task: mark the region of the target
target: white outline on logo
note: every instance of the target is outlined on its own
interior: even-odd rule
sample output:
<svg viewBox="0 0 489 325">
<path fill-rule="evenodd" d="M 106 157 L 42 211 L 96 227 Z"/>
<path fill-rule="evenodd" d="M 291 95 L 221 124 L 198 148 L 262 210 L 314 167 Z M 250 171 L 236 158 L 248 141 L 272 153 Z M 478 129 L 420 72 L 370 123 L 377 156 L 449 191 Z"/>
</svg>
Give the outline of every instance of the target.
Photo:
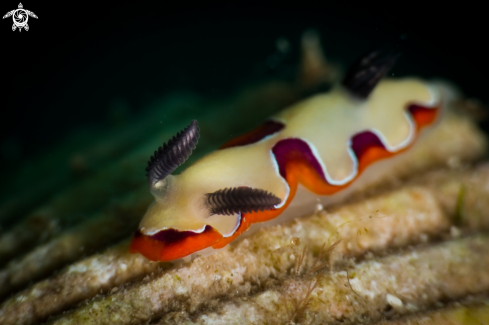
<svg viewBox="0 0 489 325">
<path fill-rule="evenodd" d="M 18 8 L 9 12 L 3 16 L 3 19 L 7 18 L 11 16 L 12 16 L 14 24 L 12 26 L 12 31 L 14 31 L 18 28 L 20 33 L 22 29 L 23 27 L 27 32 L 29 29 L 29 27 L 27 23 L 28 21 L 28 17 L 30 16 L 37 19 L 38 17 L 31 11 L 23 9 L 23 7 L 22 3 L 19 3 Z"/>
</svg>

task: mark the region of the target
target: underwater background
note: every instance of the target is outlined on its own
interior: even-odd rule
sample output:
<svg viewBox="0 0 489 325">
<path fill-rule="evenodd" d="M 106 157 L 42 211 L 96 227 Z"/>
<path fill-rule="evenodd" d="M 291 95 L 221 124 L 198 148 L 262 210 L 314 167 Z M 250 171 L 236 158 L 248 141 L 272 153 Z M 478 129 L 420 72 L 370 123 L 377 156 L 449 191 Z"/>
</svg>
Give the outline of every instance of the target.
<svg viewBox="0 0 489 325">
<path fill-rule="evenodd" d="M 391 72 L 395 75 L 414 75 L 428 78 L 437 77 L 452 81 L 470 97 L 476 97 L 488 103 L 487 76 L 489 72 L 485 12 L 469 3 L 433 8 L 412 3 L 392 2 L 391 6 L 360 5 L 328 1 L 302 2 L 293 5 L 280 2 L 214 2 L 184 1 L 117 3 L 84 2 L 75 4 L 24 2 L 24 7 L 36 13 L 40 19 L 29 18 L 31 29 L 27 32 L 11 32 L 11 18 L 2 20 L 0 31 L 2 46 L 2 107 L 0 153 L 2 170 L 12 171 L 60 141 L 63 136 L 77 129 L 89 130 L 117 123 L 126 123 L 162 95 L 181 90 L 191 91 L 209 97 L 223 96 L 244 85 L 271 77 L 293 80 L 299 55 L 299 37 L 307 29 L 313 28 L 320 32 L 323 48 L 328 59 L 345 67 L 360 55 L 370 49 L 389 45 L 402 51 L 403 55 Z M 280 38 L 288 40 L 290 51 L 285 55 L 278 52 L 276 44 Z M 1 9 L 6 12 L 17 7 L 17 2 L 5 2 Z"/>
</svg>

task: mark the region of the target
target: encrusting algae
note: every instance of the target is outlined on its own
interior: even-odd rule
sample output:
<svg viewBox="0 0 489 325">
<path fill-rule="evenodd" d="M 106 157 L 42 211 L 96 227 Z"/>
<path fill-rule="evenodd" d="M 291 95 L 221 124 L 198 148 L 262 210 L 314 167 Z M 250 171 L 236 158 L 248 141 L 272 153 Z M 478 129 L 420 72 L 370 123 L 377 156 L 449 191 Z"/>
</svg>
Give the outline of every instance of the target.
<svg viewBox="0 0 489 325">
<path fill-rule="evenodd" d="M 121 158 L 115 159 L 99 150 L 101 169 L 92 171 L 85 179 L 68 183 L 61 181 L 46 185 L 55 196 L 32 199 L 23 220 L 0 233 L 0 296 L 5 299 L 0 308 L 0 324 L 257 324 L 304 324 L 355 323 L 410 324 L 422 318 L 425 324 L 434 324 L 448 315 L 460 315 L 468 310 L 486 320 L 489 277 L 486 271 L 489 261 L 489 217 L 488 189 L 489 168 L 488 164 L 469 165 L 485 156 L 488 142 L 468 117 L 452 113 L 393 169 L 389 176 L 357 191 L 342 204 L 317 208 L 315 213 L 286 223 L 262 229 L 253 234 L 235 241 L 212 255 L 193 257 L 191 261 L 179 263 L 152 262 L 138 254 L 128 253 L 130 238 L 151 199 L 143 174 L 144 166 L 153 149 L 188 123 L 188 114 L 198 119 L 202 137 L 192 159 L 203 155 L 229 139 L 229 134 L 237 135 L 298 99 L 315 85 L 310 79 L 331 83 L 321 76 L 309 77 L 302 75 L 303 84 L 270 82 L 242 91 L 230 99 L 217 102 L 184 96 L 166 101 L 166 112 L 175 112 L 173 126 L 153 129 L 138 142 L 128 145 Z M 480 303 L 461 311 L 457 301 L 466 301 L 469 295 L 478 295 Z M 155 110 L 135 124 L 135 133 L 159 113 Z M 105 146 L 121 146 L 117 137 L 106 136 Z M 92 144 L 77 146 L 79 152 L 87 152 Z M 121 131 L 121 138 L 133 131 Z"/>
</svg>

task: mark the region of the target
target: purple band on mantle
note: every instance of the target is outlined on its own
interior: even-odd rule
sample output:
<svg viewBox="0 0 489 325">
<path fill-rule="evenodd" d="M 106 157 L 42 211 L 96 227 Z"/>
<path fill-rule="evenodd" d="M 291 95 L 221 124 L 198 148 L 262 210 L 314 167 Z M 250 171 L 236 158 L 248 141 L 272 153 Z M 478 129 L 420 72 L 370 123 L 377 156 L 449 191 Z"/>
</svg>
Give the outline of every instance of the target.
<svg viewBox="0 0 489 325">
<path fill-rule="evenodd" d="M 180 242 L 184 240 L 189 237 L 195 236 L 201 234 L 201 233 L 197 233 L 190 231 L 179 231 L 171 228 L 160 231 L 157 233 L 148 237 L 158 241 L 164 242 L 167 244 L 172 244 Z M 212 230 L 212 226 L 206 225 L 203 233 L 207 232 Z M 144 235 L 138 230 L 135 235 L 135 238 Z"/>
<path fill-rule="evenodd" d="M 257 127 L 251 131 L 245 134 L 231 140 L 227 142 L 219 148 L 222 149 L 229 148 L 239 146 L 243 146 L 255 143 L 263 139 L 268 136 L 278 132 L 282 130 L 286 126 L 282 123 L 277 121 L 271 120 L 267 120 L 261 125 Z"/>
<path fill-rule="evenodd" d="M 351 147 L 354 153 L 358 160 L 359 160 L 361 156 L 365 153 L 368 148 L 375 147 L 386 148 L 376 134 L 370 131 L 365 131 L 360 133 L 355 134 L 351 139 Z"/>
<path fill-rule="evenodd" d="M 290 138 L 279 141 L 272 149 L 274 155 L 278 165 L 280 174 L 282 177 L 286 178 L 286 166 L 287 162 L 295 160 L 302 161 L 307 165 L 312 167 L 325 182 L 326 179 L 320 164 L 314 155 L 309 145 L 303 140 L 296 138 Z M 369 148 L 376 147 L 385 148 L 378 136 L 374 133 L 370 131 L 363 131 L 365 132 L 358 133 L 351 138 L 351 147 L 358 160 Z"/>
<path fill-rule="evenodd" d="M 321 167 L 308 144 L 304 141 L 300 139 L 296 138 L 290 138 L 288 139 L 283 139 L 273 146 L 272 151 L 279 167 L 279 171 L 282 177 L 286 178 L 286 172 L 285 167 L 288 161 L 295 160 L 299 160 L 312 167 L 318 174 L 322 179 L 326 181 L 325 176 Z"/>
</svg>

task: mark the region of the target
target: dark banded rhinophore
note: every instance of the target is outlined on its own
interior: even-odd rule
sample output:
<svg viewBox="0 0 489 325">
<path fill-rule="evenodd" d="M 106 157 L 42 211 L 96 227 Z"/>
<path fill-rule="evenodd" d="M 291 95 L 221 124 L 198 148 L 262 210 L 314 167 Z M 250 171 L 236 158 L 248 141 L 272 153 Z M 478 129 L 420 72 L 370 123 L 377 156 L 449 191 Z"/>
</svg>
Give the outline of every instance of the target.
<svg viewBox="0 0 489 325">
<path fill-rule="evenodd" d="M 393 65 L 401 53 L 390 50 L 378 50 L 369 53 L 352 64 L 342 82 L 343 86 L 352 94 L 362 99 L 366 99 L 377 84 Z"/>
<path fill-rule="evenodd" d="M 269 210 L 282 201 L 279 198 L 264 190 L 245 187 L 236 187 L 232 188 L 227 188 L 219 190 L 215 192 L 206 194 L 205 199 L 206 204 L 211 214 L 228 215 L 233 215 L 240 212 L 243 213 L 248 213 Z"/>
<path fill-rule="evenodd" d="M 193 120 L 185 129 L 180 132 L 161 147 L 151 156 L 146 169 L 147 174 L 146 174 L 149 184 L 153 185 L 162 180 L 169 175 L 179 166 L 185 162 L 195 148 L 199 137 L 199 130 L 197 121 Z"/>
</svg>

